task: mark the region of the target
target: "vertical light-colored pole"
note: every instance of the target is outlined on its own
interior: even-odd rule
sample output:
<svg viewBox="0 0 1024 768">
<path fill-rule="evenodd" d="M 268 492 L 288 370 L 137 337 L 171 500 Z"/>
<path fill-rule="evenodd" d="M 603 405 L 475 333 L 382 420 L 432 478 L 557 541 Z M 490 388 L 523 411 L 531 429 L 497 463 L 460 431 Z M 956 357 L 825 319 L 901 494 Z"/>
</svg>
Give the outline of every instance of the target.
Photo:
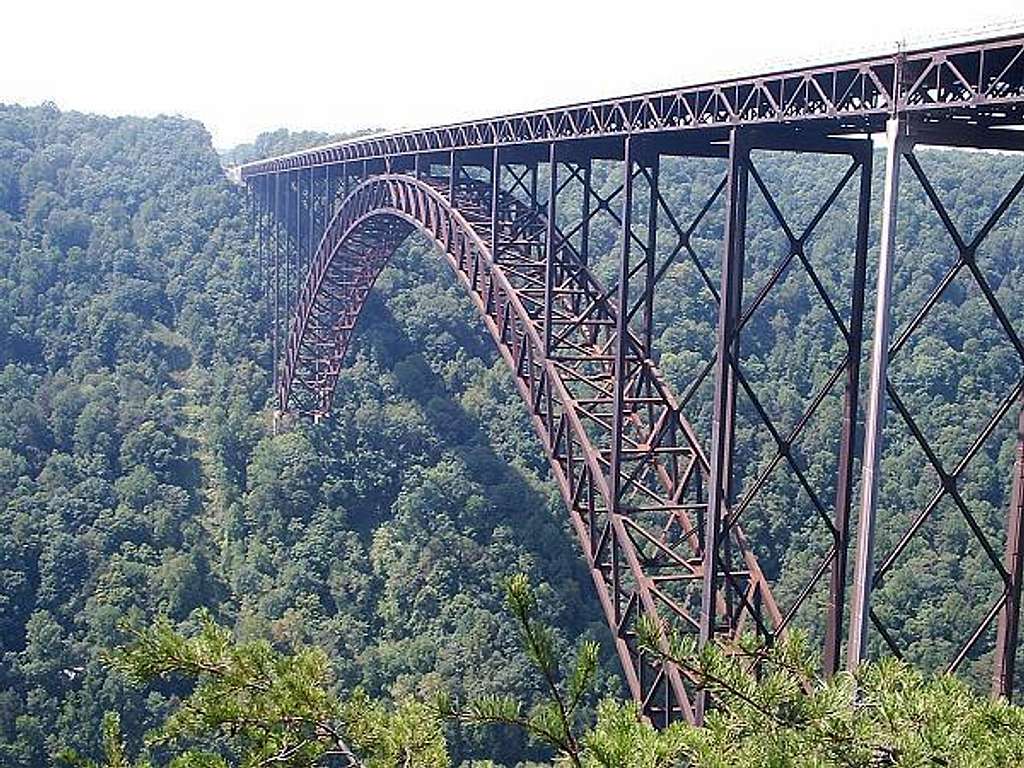
<svg viewBox="0 0 1024 768">
<path fill-rule="evenodd" d="M 886 388 L 891 328 L 891 303 L 894 266 L 900 169 L 903 155 L 912 147 L 905 120 L 898 116 L 890 119 L 887 125 L 887 143 L 880 245 L 870 384 L 864 446 L 862 492 L 854 570 L 854 592 L 852 600 L 847 662 L 848 668 L 853 671 L 865 657 L 873 573 L 873 549 L 880 482 L 880 467 L 886 406 Z"/>
</svg>

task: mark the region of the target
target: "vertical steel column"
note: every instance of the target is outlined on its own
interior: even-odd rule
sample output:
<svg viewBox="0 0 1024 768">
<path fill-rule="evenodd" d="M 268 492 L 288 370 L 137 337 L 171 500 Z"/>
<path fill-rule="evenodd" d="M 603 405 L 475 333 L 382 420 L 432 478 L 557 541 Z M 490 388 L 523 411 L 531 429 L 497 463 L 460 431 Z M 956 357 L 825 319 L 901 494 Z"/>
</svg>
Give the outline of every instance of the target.
<svg viewBox="0 0 1024 768">
<path fill-rule="evenodd" d="M 293 302 L 297 301 L 298 286 L 301 281 L 301 275 L 303 267 L 305 246 L 308 233 L 305 232 L 303 210 L 303 170 L 296 170 L 295 177 L 295 220 L 296 240 L 295 269 L 293 279 L 293 292 L 295 296 Z"/>
<path fill-rule="evenodd" d="M 589 157 L 584 161 L 583 179 L 582 208 L 581 239 L 579 253 L 581 262 L 585 266 L 589 266 L 589 250 L 591 190 L 591 183 L 592 161 Z"/>
<path fill-rule="evenodd" d="M 326 167 L 325 212 L 325 231 L 334 217 L 335 193 L 334 187 L 335 183 L 333 170 L 335 166 L 333 164 Z"/>
<path fill-rule="evenodd" d="M 862 493 L 855 563 L 847 667 L 853 671 L 865 657 L 873 573 L 873 550 L 876 518 L 881 476 L 880 471 L 886 403 L 886 389 L 891 329 L 891 302 L 895 252 L 900 168 L 903 155 L 912 147 L 904 118 L 898 116 L 890 119 L 886 129 L 887 143 L 881 233 L 871 370 L 863 453 Z"/>
<path fill-rule="evenodd" d="M 269 206 L 269 187 L 266 175 L 260 175 L 254 181 L 257 203 L 257 217 L 256 221 L 258 237 L 258 279 L 260 294 L 259 300 L 262 307 L 262 329 L 264 339 L 269 340 L 270 309 L 269 296 L 269 269 L 265 262 L 268 260 L 268 249 L 266 226 L 266 210 Z"/>
<path fill-rule="evenodd" d="M 323 194 L 320 194 L 321 184 L 316 185 L 318 201 L 319 218 L 316 223 L 316 229 L 317 235 L 314 250 L 314 256 L 319 246 L 320 241 L 327 230 L 330 223 L 330 219 L 328 207 L 329 203 L 329 188 L 328 176 L 330 165 L 322 170 Z"/>
<path fill-rule="evenodd" d="M 273 312 L 273 304 L 272 300 L 273 288 L 272 284 L 273 276 L 271 264 L 272 259 L 271 232 L 272 221 L 271 214 L 272 203 L 271 190 L 271 179 L 269 175 L 261 176 L 264 192 L 262 223 L 264 242 L 264 252 L 263 256 L 264 268 L 264 320 L 266 324 L 265 337 L 269 344 L 272 338 Z"/>
<path fill-rule="evenodd" d="M 580 241 L 578 252 L 580 262 L 585 268 L 589 266 L 589 250 L 591 207 L 591 179 L 592 159 L 588 157 L 582 161 L 582 189 L 581 212 Z M 574 313 L 578 315 L 583 311 L 584 301 L 584 296 L 577 292 L 573 297 L 572 305 Z M 595 343 L 597 336 L 597 327 L 593 325 L 589 334 L 591 343 Z"/>
<path fill-rule="evenodd" d="M 538 185 L 539 161 L 534 160 L 532 163 L 527 165 L 530 175 L 530 199 L 533 212 L 539 214 Z"/>
<path fill-rule="evenodd" d="M 1013 469 L 1013 482 L 1008 512 L 1005 566 L 1010 578 L 1004 604 L 999 614 L 997 627 L 995 669 L 993 684 L 993 694 L 1012 699 L 1015 676 L 1015 665 L 1018 640 L 1022 581 L 1024 577 L 1024 405 L 1018 417 L 1018 443 L 1016 459 Z"/>
<path fill-rule="evenodd" d="M 501 191 L 500 184 L 500 164 L 499 149 L 496 145 L 492 151 L 491 180 L 491 244 L 492 258 L 494 263 L 498 263 L 499 259 L 498 234 L 498 211 L 499 199 Z"/>
<path fill-rule="evenodd" d="M 556 225 L 555 226 L 557 187 L 557 144 L 553 141 L 549 147 L 549 190 L 545 242 L 545 286 L 543 316 L 544 352 L 546 358 L 551 354 L 553 334 L 552 324 L 556 282 L 555 247 Z"/>
<path fill-rule="evenodd" d="M 251 184 L 250 188 L 253 195 L 254 207 L 253 211 L 254 235 L 256 239 L 257 255 L 257 283 L 259 287 L 261 302 L 265 293 L 263 260 L 264 256 L 264 234 L 262 226 L 263 210 L 263 177 L 259 175 Z"/>
<path fill-rule="evenodd" d="M 281 199 L 280 181 L 281 173 L 276 173 L 274 177 L 274 204 L 273 209 L 274 231 L 274 305 L 272 350 L 273 354 L 273 382 L 275 397 L 278 397 L 279 373 L 278 367 L 279 353 L 280 296 L 280 243 L 281 239 L 280 234 L 281 225 L 280 221 Z M 279 402 L 279 407 L 283 410 L 284 404 Z"/>
<path fill-rule="evenodd" d="M 858 407 L 866 280 L 866 266 L 871 210 L 871 192 L 873 161 L 873 145 L 866 139 L 864 149 L 857 157 L 860 167 L 856 238 L 848 348 L 847 373 L 838 469 L 834 523 L 838 536 L 830 577 L 830 602 L 827 616 L 823 660 L 824 673 L 830 676 L 839 670 L 846 591 L 846 574 L 848 562 L 849 525 L 853 491 L 853 473 Z"/>
<path fill-rule="evenodd" d="M 713 641 L 716 630 L 716 612 L 720 563 L 720 530 L 732 493 L 732 459 L 736 397 L 735 366 L 738 360 L 739 346 L 737 335 L 742 309 L 742 290 L 745 255 L 745 236 L 749 173 L 749 152 L 745 132 L 734 127 L 730 132 L 729 147 L 728 192 L 721 274 L 721 296 L 717 335 L 717 353 L 709 484 L 709 499 L 705 523 L 703 561 L 703 577 L 699 641 L 702 647 Z M 707 691 L 700 690 L 697 697 L 696 718 L 698 724 L 702 724 L 707 704 Z"/>
<path fill-rule="evenodd" d="M 307 202 L 308 216 L 307 245 L 306 268 L 312 263 L 314 250 L 314 203 L 313 180 L 313 169 L 311 166 L 307 172 Z M 304 274 L 300 272 L 300 287 L 303 282 Z"/>
<path fill-rule="evenodd" d="M 614 358 L 614 406 L 612 429 L 612 438 L 608 485 L 610 490 L 612 508 L 608 511 L 612 515 L 619 513 L 621 488 L 621 455 L 622 451 L 626 388 L 626 365 L 629 329 L 628 320 L 633 194 L 633 164 L 634 138 L 628 134 L 624 140 L 623 165 L 623 202 L 621 222 L 622 249 L 620 256 Z"/>
<path fill-rule="evenodd" d="M 245 183 L 245 191 L 248 235 L 247 256 L 250 261 L 253 254 L 253 249 L 258 249 L 256 242 L 256 227 L 255 218 L 256 203 L 254 191 L 251 185 Z M 257 257 L 257 281 L 259 280 L 260 272 L 259 262 Z"/>
<path fill-rule="evenodd" d="M 457 163 L 456 154 L 453 150 L 450 154 L 449 179 L 449 185 L 448 189 L 449 193 L 449 201 L 454 207 L 455 203 L 455 191 L 458 172 L 456 164 Z"/>
<path fill-rule="evenodd" d="M 649 195 L 647 246 L 645 256 L 646 261 L 645 278 L 645 291 L 643 316 L 644 338 L 644 354 L 649 359 L 653 359 L 653 310 L 655 271 L 655 256 L 657 249 L 658 193 L 660 154 L 655 151 L 648 169 Z"/>
<path fill-rule="evenodd" d="M 284 312 L 282 332 L 282 343 L 287 339 L 287 330 L 290 320 L 292 309 L 292 249 L 293 239 L 295 242 L 295 253 L 298 254 L 298 215 L 296 206 L 295 222 L 296 226 L 295 239 L 289 231 L 292 218 L 291 200 L 292 175 L 289 171 L 286 177 L 285 190 L 284 212 L 283 216 L 285 240 L 285 275 Z"/>
<path fill-rule="evenodd" d="M 302 210 L 302 170 L 297 170 L 294 175 L 295 181 L 295 262 L 293 271 L 291 291 L 291 306 L 293 310 L 297 301 L 298 286 L 301 279 L 303 243 Z M 290 327 L 292 314 L 290 310 L 288 317 L 288 326 Z"/>
</svg>

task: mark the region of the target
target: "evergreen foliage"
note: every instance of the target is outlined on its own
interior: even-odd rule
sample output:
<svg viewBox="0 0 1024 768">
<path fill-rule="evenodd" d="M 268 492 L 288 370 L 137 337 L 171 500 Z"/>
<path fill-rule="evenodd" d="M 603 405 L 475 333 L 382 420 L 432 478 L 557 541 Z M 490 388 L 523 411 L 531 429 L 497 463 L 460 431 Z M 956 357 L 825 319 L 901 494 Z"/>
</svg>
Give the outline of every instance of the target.
<svg viewBox="0 0 1024 768">
<path fill-rule="evenodd" d="M 703 728 L 677 722 L 659 731 L 642 718 L 635 703 L 605 697 L 594 712 L 584 705 L 593 697 L 598 648 L 590 640 L 579 643 L 572 666 L 564 670 L 549 627 L 538 616 L 536 595 L 524 573 L 506 580 L 507 605 L 544 694 L 533 704 L 510 695 L 480 695 L 459 703 L 442 691 L 432 707 L 408 698 L 391 707 L 358 689 L 344 701 L 331 692 L 329 662 L 321 649 L 303 648 L 290 653 L 277 652 L 264 640 L 237 643 L 230 632 L 199 611 L 194 632 L 185 636 L 164 617 L 144 629 L 131 629 L 132 641 L 109 654 L 107 663 L 134 684 L 151 685 L 183 677 L 189 684 L 163 722 L 147 734 L 144 756 L 129 760 L 116 713 L 106 713 L 103 726 L 104 763 L 96 764 L 67 751 L 62 759 L 80 768 L 186 768 L 190 766 L 311 768 L 340 765 L 374 768 L 447 768 L 450 764 L 442 719 L 478 727 L 518 728 L 551 753 L 555 764 L 584 768 L 752 768 L 771 765 L 798 768 L 865 768 L 940 765 L 958 768 L 999 768 L 1024 762 L 1024 709 L 977 695 L 950 674 L 928 679 L 905 663 L 889 659 L 825 680 L 817 674 L 818 661 L 798 632 L 769 648 L 750 640 L 728 652 L 713 645 L 699 651 L 692 638 L 673 635 L 663 645 L 656 623 L 641 618 L 637 628 L 640 646 L 653 657 L 676 664 L 713 701 Z"/>
<path fill-rule="evenodd" d="M 1024 709 L 974 692 L 963 681 L 949 674 L 927 677 L 904 662 L 889 658 L 861 665 L 855 673 L 842 672 L 825 681 L 818 675 L 819 661 L 798 632 L 777 645 L 766 649 L 751 641 L 729 653 L 710 645 L 699 652 L 692 638 L 670 637 L 668 650 L 662 650 L 654 623 L 642 618 L 639 630 L 642 646 L 651 653 L 680 665 L 713 701 L 704 728 L 688 729 L 683 742 L 684 764 L 709 768 L 785 765 L 797 768 L 943 765 L 975 768 L 1020 765 L 1024 760 Z"/>
<path fill-rule="evenodd" d="M 818 673 L 819 661 L 798 631 L 771 648 L 750 639 L 728 652 L 712 644 L 699 651 L 692 636 L 670 635 L 666 647 L 662 644 L 658 626 L 645 617 L 637 625 L 640 647 L 655 658 L 674 663 L 712 700 L 703 728 L 677 722 L 659 731 L 641 718 L 636 704 L 605 697 L 592 717 L 577 706 L 592 693 L 595 646 L 585 641 L 579 645 L 573 669 L 563 672 L 558 656 L 547 640 L 551 631 L 536 615 L 536 599 L 525 575 L 516 575 L 507 581 L 508 605 L 537 674 L 546 682 L 546 698 L 531 707 L 512 696 L 474 698 L 458 706 L 447 696 L 439 696 L 439 711 L 448 718 L 483 726 L 498 724 L 518 726 L 552 751 L 555 763 L 581 768 L 759 768 L 763 766 L 789 766 L 793 768 L 869 768 L 938 765 L 962 768 L 1001 768 L 1024 763 L 1024 709 L 979 695 L 952 675 L 927 677 L 900 660 L 888 659 L 863 665 L 855 674 L 843 673 L 825 681 Z"/>
<path fill-rule="evenodd" d="M 211 766 L 306 768 L 320 765 L 361 765 L 367 768 L 448 768 L 449 764 L 441 724 L 428 708 L 411 700 L 399 702 L 393 710 L 357 691 L 346 701 L 339 700 L 331 690 L 330 663 L 322 649 L 303 648 L 293 653 L 276 652 L 265 639 L 236 644 L 229 630 L 219 626 L 202 611 L 196 618 L 199 627 L 191 637 L 178 633 L 167 618 L 159 618 L 151 627 L 131 630 L 133 641 L 111 653 L 107 663 L 131 682 L 140 686 L 182 677 L 191 687 L 162 723 L 147 734 L 145 751 L 151 755 L 129 762 L 116 713 L 107 713 L 103 721 L 105 768 L 148 767 L 162 764 L 160 754 L 173 755 L 167 763 L 170 767 Z M 85 768 L 96 765 L 70 751 L 63 754 L 64 761 Z M 357 759 L 353 747 L 363 756 Z"/>
</svg>

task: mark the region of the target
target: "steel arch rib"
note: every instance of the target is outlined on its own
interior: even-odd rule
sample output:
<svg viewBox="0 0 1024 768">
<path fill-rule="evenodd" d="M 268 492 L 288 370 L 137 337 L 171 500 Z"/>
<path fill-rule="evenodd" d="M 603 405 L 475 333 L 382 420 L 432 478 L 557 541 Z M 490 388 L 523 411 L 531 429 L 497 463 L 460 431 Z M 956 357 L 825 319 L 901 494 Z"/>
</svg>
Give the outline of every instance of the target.
<svg viewBox="0 0 1024 768">
<path fill-rule="evenodd" d="M 632 622 L 642 613 L 666 627 L 664 613 L 693 624 L 692 611 L 671 598 L 672 585 L 699 576 L 700 547 L 683 512 L 662 512 L 681 529 L 694 558 L 688 561 L 671 549 L 666 526 L 659 537 L 644 528 L 638 508 L 624 509 L 609 482 L 606 458 L 593 442 L 584 420 L 586 413 L 564 379 L 566 366 L 545 353 L 544 333 L 510 276 L 494 259 L 488 242 L 446 196 L 426 182 L 401 174 L 386 174 L 365 180 L 344 199 L 324 234 L 299 295 L 286 346 L 278 399 L 280 408 L 319 418 L 327 415 L 344 358 L 369 291 L 393 251 L 415 230 L 421 231 L 440 248 L 470 296 L 514 378 L 545 451 L 583 550 L 633 698 L 656 723 L 694 718 L 689 683 L 675 666 L 654 664 L 638 650 Z M 692 450 L 690 469 L 672 474 L 654 458 L 648 461 L 670 501 L 679 507 L 685 478 L 707 472 L 707 459 L 693 437 L 691 428 L 676 410 L 674 417 Z M 752 586 L 777 624 L 779 614 L 755 559 L 737 528 L 736 540 Z M 670 408 L 676 408 L 652 362 L 643 359 L 644 372 Z M 586 275 L 586 268 L 576 263 L 575 273 Z"/>
</svg>

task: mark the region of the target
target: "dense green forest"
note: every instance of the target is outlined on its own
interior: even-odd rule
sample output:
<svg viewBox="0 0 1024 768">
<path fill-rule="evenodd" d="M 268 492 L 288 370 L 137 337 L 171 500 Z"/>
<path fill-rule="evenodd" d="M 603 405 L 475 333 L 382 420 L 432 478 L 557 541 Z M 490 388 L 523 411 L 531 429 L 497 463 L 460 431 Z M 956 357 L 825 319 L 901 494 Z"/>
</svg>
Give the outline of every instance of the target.
<svg viewBox="0 0 1024 768">
<path fill-rule="evenodd" d="M 102 652 L 123 642 L 122 619 L 142 626 L 163 615 L 183 631 L 196 631 L 202 607 L 241 641 L 266 640 L 279 649 L 316 644 L 330 660 L 336 688 L 395 700 L 445 689 L 457 698 L 492 693 L 534 701 L 544 692 L 504 608 L 503 577 L 527 573 L 559 654 L 589 638 L 600 644 L 592 702 L 623 692 L 597 601 L 524 411 L 472 308 L 431 248 L 418 240 L 401 249 L 378 283 L 336 398 L 336 419 L 273 434 L 268 411 L 270 357 L 259 314 L 243 192 L 229 182 L 203 125 L 178 118 L 107 118 L 42 107 L 0 106 L 0 664 L 0 766 L 37 768 L 63 747 L 97 754 L 104 711 L 117 711 L 129 744 L 137 745 L 144 727 L 169 713 L 183 690 L 173 684 L 137 688 L 101 660 Z M 893 361 L 893 381 L 952 464 L 1021 373 L 1021 364 L 975 287 L 959 277 L 918 338 Z M 980 566 L 984 557 L 954 508 L 944 505 L 879 594 L 879 609 L 913 616 L 894 628 L 910 660 L 934 670 L 953 655 L 963 622 L 983 616 L 997 587 Z M 755 386 L 772 387 L 772 416 L 792 425 L 835 357 L 838 342 L 807 279 L 795 275 L 754 319 L 744 360 Z M 746 523 L 757 550 L 784 603 L 807 577 L 818 545 L 813 512 L 794 484 L 773 483 Z M 713 308 L 695 286 L 693 267 L 681 263 L 668 272 L 656 309 L 659 361 L 676 391 L 684 390 L 712 341 Z M 926 151 L 921 156 L 957 222 L 972 233 L 1021 174 L 1020 160 L 1009 156 Z M 953 261 L 949 242 L 922 196 L 907 185 L 897 283 L 897 323 L 907 321 Z M 891 420 L 879 547 L 884 552 L 935 486 L 906 428 Z M 1010 412 L 972 469 L 962 489 L 1001 553 L 1016 413 Z M 1018 329 L 1024 328 L 1024 218 L 1018 201 L 977 257 Z M 794 220 L 808 220 L 838 172 L 812 158 L 764 157 L 763 174 Z M 509 767 L 550 754 L 515 728 L 479 729 L 452 725 L 447 737 L 454 764 L 487 757 Z M 855 203 L 845 196 L 808 249 L 829 287 L 848 285 L 849 241 L 840 213 Z M 717 181 L 713 163 L 676 164 L 663 169 L 662 184 L 674 205 L 698 207 Z M 825 458 L 835 449 L 836 396 L 798 448 L 827 497 L 834 478 Z M 752 206 L 752 287 L 779 256 L 780 234 L 761 204 Z M 276 132 L 224 154 L 233 163 L 324 141 L 325 135 Z M 741 405 L 741 460 L 754 471 L 771 442 Z M 985 689 L 989 638 L 984 638 L 965 671 L 968 683 Z M 695 243 L 712 273 L 720 222 L 710 221 Z M 615 232 L 607 221 L 594 230 L 595 249 L 614 254 Z M 691 416 L 700 427 L 708 418 L 699 398 Z M 812 633 L 821 613 L 802 617 Z"/>
<path fill-rule="evenodd" d="M 120 617 L 148 619 L 162 612 L 186 624 L 193 609 L 208 605 L 243 636 L 316 643 L 328 651 L 342 685 L 398 695 L 443 683 L 459 690 L 527 691 L 526 661 L 502 612 L 501 575 L 523 569 L 535 576 L 562 636 L 604 635 L 603 622 L 532 439 L 522 410 L 462 295 L 437 260 L 421 247 L 403 252 L 382 283 L 387 300 L 372 303 L 358 355 L 341 385 L 339 417 L 334 424 L 272 436 L 267 419 L 268 353 L 256 305 L 255 273 L 249 260 L 243 195 L 228 182 L 202 125 L 178 119 L 109 119 L 40 108 L 4 107 L 0 132 L 0 314 L 0 467 L 4 536 L 0 538 L 0 643 L 0 765 L 42 766 L 56 746 L 94 747 L 103 711 L 117 709 L 127 732 L 137 735 L 146 713 L 161 710 L 163 695 L 132 691 L 98 662 L 98 651 L 117 643 Z M 508 734 L 487 744 L 457 744 L 466 753 L 483 750 L 509 760 L 524 753 L 524 740 Z M 618 677 L 610 670 L 603 685 L 618 692 Z"/>
</svg>

